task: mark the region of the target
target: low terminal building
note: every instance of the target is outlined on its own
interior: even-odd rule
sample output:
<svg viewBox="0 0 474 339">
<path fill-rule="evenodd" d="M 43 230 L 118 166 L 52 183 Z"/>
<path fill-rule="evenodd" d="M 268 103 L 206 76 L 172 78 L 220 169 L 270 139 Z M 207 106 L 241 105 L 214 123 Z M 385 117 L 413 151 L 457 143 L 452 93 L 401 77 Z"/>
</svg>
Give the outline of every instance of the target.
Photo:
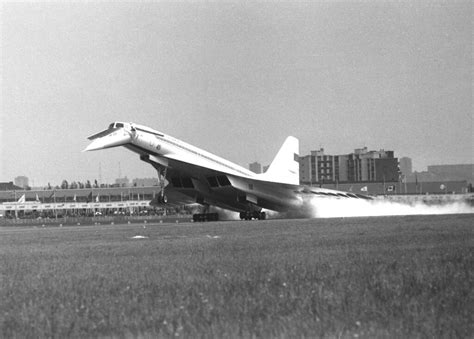
<svg viewBox="0 0 474 339">
<path fill-rule="evenodd" d="M 29 217 L 34 218 L 41 217 L 45 218 L 67 216 L 90 216 L 122 214 L 126 215 L 147 214 L 159 214 L 174 213 L 177 209 L 185 210 L 183 205 L 170 204 L 159 206 L 152 206 L 151 202 L 160 194 L 161 188 L 157 186 L 150 187 L 132 187 L 73 189 L 31 190 L 16 190 L 0 191 L 0 215 L 8 218 Z"/>
<path fill-rule="evenodd" d="M 38 201 L 42 203 L 71 202 L 108 202 L 130 200 L 151 200 L 160 192 L 161 188 L 156 185 L 151 187 L 121 187 L 99 188 L 72 189 L 28 190 L 16 190 L 0 191 L 0 203 L 9 202 L 14 202 L 24 195 L 26 201 Z"/>
</svg>

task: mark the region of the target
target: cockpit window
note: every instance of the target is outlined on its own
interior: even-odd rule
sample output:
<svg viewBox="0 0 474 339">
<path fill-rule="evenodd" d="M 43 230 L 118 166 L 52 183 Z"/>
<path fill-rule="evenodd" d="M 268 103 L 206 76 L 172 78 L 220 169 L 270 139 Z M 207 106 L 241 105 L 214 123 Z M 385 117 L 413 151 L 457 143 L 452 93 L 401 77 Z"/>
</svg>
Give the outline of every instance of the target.
<svg viewBox="0 0 474 339">
<path fill-rule="evenodd" d="M 109 129 L 117 128 L 121 128 L 125 126 L 124 125 L 123 123 L 112 123 L 109 125 Z"/>
</svg>

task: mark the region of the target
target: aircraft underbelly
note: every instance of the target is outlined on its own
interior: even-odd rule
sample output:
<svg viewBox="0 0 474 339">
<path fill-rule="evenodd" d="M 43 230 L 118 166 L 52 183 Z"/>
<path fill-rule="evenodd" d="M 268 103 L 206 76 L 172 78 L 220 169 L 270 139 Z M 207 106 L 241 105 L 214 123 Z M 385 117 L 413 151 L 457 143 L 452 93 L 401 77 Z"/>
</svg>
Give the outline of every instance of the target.
<svg viewBox="0 0 474 339">
<path fill-rule="evenodd" d="M 228 185 L 211 187 L 209 181 L 215 173 L 202 173 L 197 176 L 195 170 L 191 178 L 193 185 L 189 188 L 177 188 L 182 193 L 194 198 L 197 202 L 216 206 L 236 211 L 245 211 L 252 208 L 259 210 L 262 208 L 277 211 L 287 211 L 292 208 L 300 206 L 302 201 L 296 198 L 291 188 L 283 189 L 269 183 L 254 181 L 229 175 L 225 175 L 228 180 Z M 187 171 L 179 171 L 180 175 L 186 175 Z M 176 181 L 171 178 L 171 182 Z"/>
<path fill-rule="evenodd" d="M 174 189 L 187 196 L 191 199 L 199 203 L 213 205 L 230 210 L 242 212 L 252 208 L 258 210 L 262 208 L 277 211 L 286 211 L 301 205 L 301 200 L 295 197 L 294 189 L 291 185 L 284 186 L 275 183 L 257 180 L 211 169 L 149 153 L 145 150 L 134 145 L 126 145 L 127 148 L 141 155 L 147 155 L 159 158 L 166 159 L 168 166 L 167 180 L 172 182 L 174 177 L 191 178 L 193 185 L 187 188 L 171 186 L 170 184 L 169 188 Z M 223 187 L 218 185 L 213 188 L 209 183 L 209 179 L 218 176 L 226 176 L 229 181 L 229 185 Z"/>
<path fill-rule="evenodd" d="M 232 188 L 223 190 L 219 189 L 209 190 L 205 190 L 197 188 L 191 189 L 180 189 L 176 189 L 182 194 L 186 195 L 195 202 L 203 205 L 207 205 L 216 206 L 222 208 L 227 209 L 238 212 L 246 211 L 248 208 L 247 204 L 238 201 L 238 191 Z"/>
</svg>

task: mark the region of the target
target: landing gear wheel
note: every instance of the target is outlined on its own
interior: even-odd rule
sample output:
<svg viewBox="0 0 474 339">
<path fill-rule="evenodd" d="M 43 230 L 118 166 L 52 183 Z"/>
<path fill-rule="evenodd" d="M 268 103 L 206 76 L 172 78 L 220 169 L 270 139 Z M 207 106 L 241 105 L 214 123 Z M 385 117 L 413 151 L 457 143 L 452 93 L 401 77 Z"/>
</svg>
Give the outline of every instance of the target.
<svg viewBox="0 0 474 339">
<path fill-rule="evenodd" d="M 166 204 L 168 201 L 167 196 L 165 194 L 161 193 L 160 194 L 159 199 L 159 203 L 164 204 Z"/>
<path fill-rule="evenodd" d="M 240 212 L 240 219 L 243 220 L 251 220 L 251 212 L 249 211 L 245 211 L 247 212 Z"/>
<path fill-rule="evenodd" d="M 265 212 L 251 211 L 248 211 L 244 212 L 240 212 L 240 214 L 239 215 L 241 220 L 254 220 L 252 219 L 265 220 L 266 218 L 266 214 Z"/>
</svg>

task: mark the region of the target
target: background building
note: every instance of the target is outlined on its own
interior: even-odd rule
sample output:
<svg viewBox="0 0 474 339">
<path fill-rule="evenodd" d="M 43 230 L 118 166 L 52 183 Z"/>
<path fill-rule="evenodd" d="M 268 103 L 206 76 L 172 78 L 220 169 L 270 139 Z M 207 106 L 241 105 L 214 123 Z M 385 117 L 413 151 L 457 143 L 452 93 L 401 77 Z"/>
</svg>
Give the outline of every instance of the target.
<svg viewBox="0 0 474 339">
<path fill-rule="evenodd" d="M 158 178 L 135 178 L 137 179 L 133 179 L 132 184 L 133 187 L 144 187 L 159 186 L 159 182 Z"/>
<path fill-rule="evenodd" d="M 123 178 L 119 178 L 115 179 L 115 186 L 122 187 L 126 187 L 130 186 L 130 181 L 126 176 Z"/>
<path fill-rule="evenodd" d="M 433 174 L 437 176 L 441 180 L 449 180 L 453 181 L 460 180 L 465 180 L 471 183 L 474 182 L 474 164 L 458 164 L 456 165 L 434 165 L 428 166 L 428 172 Z"/>
<path fill-rule="evenodd" d="M 15 185 L 22 188 L 26 188 L 29 187 L 29 181 L 28 177 L 24 176 L 19 176 L 14 179 L 14 181 Z"/>
<path fill-rule="evenodd" d="M 413 173 L 412 168 L 412 159 L 408 157 L 403 157 L 399 159 L 399 163 L 400 173 L 402 176 L 406 177 L 412 174 Z"/>
<path fill-rule="evenodd" d="M 20 190 L 23 188 L 18 186 L 17 186 L 12 183 L 14 182 L 0 182 L 0 191 L 9 191 Z"/>
<path fill-rule="evenodd" d="M 354 152 L 346 155 L 325 155 L 323 147 L 319 150 L 311 151 L 310 155 L 300 157 L 300 182 L 307 184 L 341 183 L 346 182 L 395 182 L 399 180 L 398 159 L 394 157 L 394 152 L 382 150 L 378 151 L 369 151 L 366 147 L 359 149 L 355 149 Z"/>
<path fill-rule="evenodd" d="M 348 167 L 348 180 L 352 182 L 370 181 L 377 182 L 398 181 L 399 177 L 398 159 L 394 157 L 394 152 L 381 150 L 379 151 L 368 151 L 366 147 L 360 149 L 356 149 L 353 154 L 349 154 Z"/>
<path fill-rule="evenodd" d="M 407 182 L 436 182 L 461 181 L 465 181 L 471 184 L 474 184 L 474 164 L 460 164 L 456 165 L 429 165 L 427 171 L 415 172 L 407 176 Z"/>
<path fill-rule="evenodd" d="M 257 162 L 252 162 L 254 163 L 249 164 L 249 170 L 253 172 L 258 174 L 262 173 L 262 168 L 261 164 Z"/>
</svg>

